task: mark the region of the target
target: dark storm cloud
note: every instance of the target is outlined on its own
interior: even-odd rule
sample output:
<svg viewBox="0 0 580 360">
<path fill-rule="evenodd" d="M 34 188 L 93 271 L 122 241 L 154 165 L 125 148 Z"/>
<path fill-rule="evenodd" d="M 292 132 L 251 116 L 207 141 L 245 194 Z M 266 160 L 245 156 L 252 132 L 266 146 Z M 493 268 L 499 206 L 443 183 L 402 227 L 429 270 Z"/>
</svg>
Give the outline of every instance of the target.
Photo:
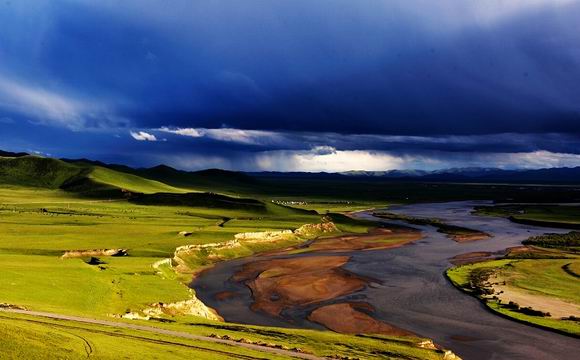
<svg viewBox="0 0 580 360">
<path fill-rule="evenodd" d="M 466 153 L 483 152 L 531 152 L 541 150 L 566 153 L 580 153 L 580 135 L 556 133 L 534 134 L 524 134 L 510 133 L 475 135 L 419 136 L 364 134 L 344 134 L 324 132 L 290 132 L 255 130 L 249 130 L 226 128 L 209 129 L 203 128 L 163 128 L 146 130 L 151 133 L 167 137 L 174 148 L 180 148 L 184 150 L 195 145 L 212 148 L 216 151 L 224 147 L 252 152 L 287 149 L 292 150 L 304 150 L 327 146 L 342 150 L 355 150 L 360 149 L 399 152 L 406 153 L 431 151 L 460 152 Z"/>
<path fill-rule="evenodd" d="M 492 0 L 484 2 L 445 1 L 304 0 L 268 2 L 250 0 L 241 2 L 223 1 L 42 1 L 25 0 L 0 4 L 0 118 L 12 121 L 0 121 L 0 147 L 39 148 L 61 156 L 91 155 L 112 161 L 128 161 L 137 165 L 172 159 L 194 159 L 185 167 L 216 166 L 259 168 L 275 158 L 292 157 L 299 168 L 306 160 L 320 157 L 349 166 L 354 158 L 372 163 L 361 151 L 376 155 L 389 166 L 433 166 L 422 160 L 437 158 L 441 167 L 475 157 L 484 164 L 492 154 L 549 153 L 576 154 L 580 152 L 580 35 L 577 30 L 580 2 L 571 0 Z M 201 134 L 175 134 L 178 129 L 197 129 Z M 415 158 L 404 164 L 384 156 Z M 547 166 L 560 163 L 541 154 Z"/>
</svg>

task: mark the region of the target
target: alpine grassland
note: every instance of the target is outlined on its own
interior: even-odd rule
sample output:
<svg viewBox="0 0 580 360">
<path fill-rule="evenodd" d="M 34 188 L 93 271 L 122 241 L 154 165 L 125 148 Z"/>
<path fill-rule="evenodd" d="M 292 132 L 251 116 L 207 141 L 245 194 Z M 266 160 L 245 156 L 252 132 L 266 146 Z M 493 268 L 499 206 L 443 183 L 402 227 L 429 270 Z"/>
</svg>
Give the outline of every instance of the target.
<svg viewBox="0 0 580 360">
<path fill-rule="evenodd" d="M 454 285 L 481 299 L 489 309 L 502 315 L 519 321 L 549 329 L 573 336 L 580 337 L 580 285 L 579 279 L 580 258 L 576 255 L 561 253 L 559 257 L 554 255 L 549 258 L 508 259 L 510 258 L 463 265 L 449 269 L 446 274 Z"/>
<path fill-rule="evenodd" d="M 0 159 L 0 307 L 135 324 L 205 336 L 232 339 L 261 345 L 265 348 L 299 348 L 299 352 L 321 356 L 349 356 L 361 358 L 384 358 L 435 359 L 443 357 L 443 352 L 420 346 L 422 339 L 346 335 L 325 331 L 269 328 L 225 323 L 214 318 L 205 318 L 182 309 L 146 316 L 145 310 L 168 304 L 188 304 L 196 295 L 187 286 L 194 273 L 216 262 L 298 244 L 321 235 L 314 232 L 289 237 L 283 241 L 260 244 L 244 244 L 216 254 L 205 253 L 188 262 L 187 273 L 177 273 L 171 264 L 177 248 L 185 246 L 219 245 L 231 242 L 238 233 L 295 230 L 304 225 L 332 221 L 336 227 L 332 234 L 366 232 L 373 224 L 316 208 L 303 209 L 247 191 L 238 196 L 232 196 L 232 191 L 222 191 L 224 182 L 232 190 L 223 173 L 196 174 L 197 183 L 186 184 L 187 174 L 178 186 L 139 176 L 138 171 L 128 172 L 84 162 L 70 162 L 33 156 L 14 157 Z M 47 318 L 0 311 L 0 343 L 3 358 L 78 358 L 87 356 L 104 359 L 131 358 L 269 358 L 276 359 L 288 356 L 205 341 L 194 341 L 169 335 Z M 340 211 L 353 210 L 368 206 L 361 202 L 351 209 L 341 203 Z M 242 177 L 238 183 L 247 189 L 248 181 Z M 214 179 L 217 183 L 212 192 L 206 191 Z"/>
</svg>

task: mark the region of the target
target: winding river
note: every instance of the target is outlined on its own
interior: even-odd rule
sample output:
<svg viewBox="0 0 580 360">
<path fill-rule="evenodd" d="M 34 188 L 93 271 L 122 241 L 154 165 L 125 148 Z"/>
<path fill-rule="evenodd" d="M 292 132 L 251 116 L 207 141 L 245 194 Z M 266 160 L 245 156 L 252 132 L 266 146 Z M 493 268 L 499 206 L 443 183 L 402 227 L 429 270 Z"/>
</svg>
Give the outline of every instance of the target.
<svg viewBox="0 0 580 360">
<path fill-rule="evenodd" d="M 566 230 L 543 228 L 513 223 L 506 219 L 471 215 L 472 208 L 482 202 L 454 202 L 450 203 L 420 204 L 390 207 L 388 211 L 419 217 L 439 218 L 450 224 L 454 224 L 484 231 L 493 235 L 491 239 L 465 243 L 456 243 L 429 226 L 413 226 L 423 231 L 425 237 L 417 242 L 396 249 L 354 252 L 345 268 L 355 273 L 379 280 L 363 290 L 342 298 L 350 300 L 363 300 L 373 305 L 376 309 L 375 317 L 388 323 L 432 339 L 437 343 L 466 359 L 573 359 L 580 346 L 579 340 L 505 319 L 490 312 L 477 300 L 454 288 L 443 276 L 444 270 L 451 266 L 449 259 L 454 256 L 472 251 L 497 251 L 517 245 L 530 236 L 550 232 L 566 232 Z M 248 287 L 230 281 L 230 277 L 245 263 L 264 258 L 255 256 L 221 263 L 201 274 L 192 284 L 201 300 L 218 311 L 226 321 L 249 324 L 291 327 L 322 328 L 304 319 L 311 309 L 305 309 L 298 313 L 285 313 L 285 320 L 253 312 L 249 308 L 252 298 Z M 355 216 L 390 223 L 398 223 L 375 218 L 369 213 L 362 212 Z M 224 300 L 215 297 L 225 290 L 235 295 Z M 303 254 L 291 256 L 310 256 Z"/>
</svg>

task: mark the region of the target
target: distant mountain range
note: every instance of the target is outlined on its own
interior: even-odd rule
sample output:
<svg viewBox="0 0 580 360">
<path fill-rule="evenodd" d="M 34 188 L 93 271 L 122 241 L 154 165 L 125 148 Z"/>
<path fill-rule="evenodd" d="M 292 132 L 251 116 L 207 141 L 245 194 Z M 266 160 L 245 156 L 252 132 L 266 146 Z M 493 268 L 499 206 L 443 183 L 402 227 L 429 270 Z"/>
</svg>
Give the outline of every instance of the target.
<svg viewBox="0 0 580 360">
<path fill-rule="evenodd" d="M 521 183 L 542 184 L 546 183 L 561 184 L 580 184 L 580 167 L 574 167 L 572 168 L 557 168 L 508 170 L 493 168 L 456 168 L 441 170 L 430 171 L 414 170 L 399 170 L 372 172 L 364 171 L 352 171 L 341 173 L 342 175 L 358 177 L 364 177 L 401 180 L 435 182 L 455 182 L 484 183 Z"/>
<path fill-rule="evenodd" d="M 445 182 L 468 183 L 497 183 L 530 184 L 580 184 L 580 167 L 566 168 L 552 168 L 529 170 L 507 170 L 495 168 L 456 168 L 432 171 L 418 170 L 359 171 L 348 171 L 339 173 L 283 172 L 241 172 L 213 169 L 198 171 L 183 171 L 164 165 L 160 165 L 149 168 L 133 168 L 125 165 L 111 164 L 85 159 L 59 159 L 64 163 L 82 167 L 85 166 L 109 169 L 120 173 L 129 174 L 179 187 L 188 187 L 209 188 L 217 183 L 228 187 L 245 186 L 250 186 L 259 178 L 299 178 L 347 180 L 355 178 L 367 181 L 414 182 Z M 0 150 L 0 157 L 9 158 L 16 158 L 33 157 L 33 155 L 3 151 Z"/>
<path fill-rule="evenodd" d="M 466 183 L 497 183 L 520 184 L 580 184 L 580 167 L 572 168 L 552 168 L 529 170 L 508 170 L 493 168 L 457 168 L 431 171 L 419 170 L 361 171 L 350 171 L 338 173 L 271 172 L 254 172 L 249 174 L 256 177 L 276 177 L 305 178 L 362 179 L 370 181 L 380 181 L 403 182 L 409 181 L 418 182 L 443 182 Z"/>
</svg>

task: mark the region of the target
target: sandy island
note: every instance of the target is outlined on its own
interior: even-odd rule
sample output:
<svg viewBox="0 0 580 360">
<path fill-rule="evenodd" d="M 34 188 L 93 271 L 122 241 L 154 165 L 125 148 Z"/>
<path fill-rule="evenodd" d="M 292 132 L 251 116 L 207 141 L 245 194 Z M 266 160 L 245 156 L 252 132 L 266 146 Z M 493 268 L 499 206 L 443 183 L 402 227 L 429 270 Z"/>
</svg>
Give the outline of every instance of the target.
<svg viewBox="0 0 580 360">
<path fill-rule="evenodd" d="M 274 316 L 279 316 L 282 311 L 297 306 L 303 306 L 333 299 L 362 289 L 367 285 L 367 280 L 340 268 L 349 261 L 349 256 L 308 256 L 294 258 L 269 260 L 254 262 L 245 265 L 242 270 L 234 275 L 233 280 L 242 281 L 251 289 L 255 301 L 252 305 L 252 311 L 262 311 Z"/>
<path fill-rule="evenodd" d="M 358 334 L 362 333 L 367 334 L 382 334 L 392 336 L 418 336 L 409 331 L 399 328 L 393 326 L 375 319 L 366 313 L 375 311 L 368 303 L 354 303 L 340 303 L 320 307 L 315 310 L 309 315 L 308 319 L 323 325 L 329 329 L 339 333 Z"/>
<path fill-rule="evenodd" d="M 257 260 L 246 264 L 232 277 L 233 281 L 242 282 L 251 289 L 254 302 L 251 306 L 252 310 L 266 313 L 272 316 L 280 316 L 286 310 L 298 309 L 313 305 L 320 304 L 307 318 L 334 331 L 348 333 L 376 333 L 394 336 L 417 336 L 410 332 L 390 325 L 375 319 L 371 315 L 374 310 L 371 305 L 361 302 L 353 303 L 345 302 L 328 305 L 328 301 L 362 290 L 373 280 L 357 275 L 342 268 L 349 260 L 351 256 L 340 254 L 355 251 L 365 251 L 399 247 L 421 238 L 421 233 L 413 229 L 402 227 L 374 229 L 365 234 L 352 234 L 320 239 L 300 248 L 308 253 L 296 253 L 297 247 L 268 254 L 272 259 Z"/>
</svg>

